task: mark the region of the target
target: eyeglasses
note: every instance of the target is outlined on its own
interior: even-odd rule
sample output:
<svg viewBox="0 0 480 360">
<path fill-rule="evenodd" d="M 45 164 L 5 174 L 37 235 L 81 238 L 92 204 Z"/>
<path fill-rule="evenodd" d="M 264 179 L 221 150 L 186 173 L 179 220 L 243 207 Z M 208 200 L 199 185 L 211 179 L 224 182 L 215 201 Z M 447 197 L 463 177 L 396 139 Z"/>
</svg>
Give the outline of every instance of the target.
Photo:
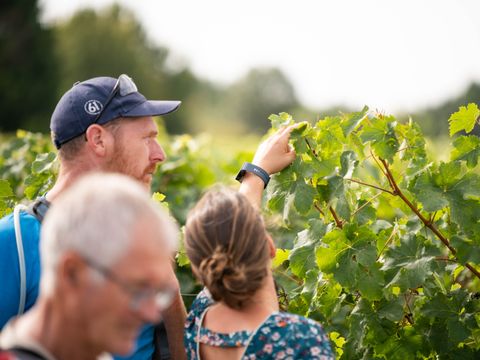
<svg viewBox="0 0 480 360">
<path fill-rule="evenodd" d="M 138 311 L 146 304 L 150 301 L 153 300 L 158 310 L 161 311 L 167 309 L 172 303 L 175 297 L 177 290 L 172 287 L 167 287 L 161 290 L 147 289 L 138 289 L 121 279 L 108 269 L 83 256 L 83 258 L 86 264 L 98 272 L 107 279 L 118 285 L 123 291 L 129 295 L 131 299 L 130 304 L 130 309 L 134 311 Z"/>
<path fill-rule="evenodd" d="M 129 76 L 125 74 L 121 74 L 118 78 L 113 88 L 104 104 L 102 109 L 95 118 L 93 123 L 97 123 L 97 122 L 105 111 L 105 110 L 117 94 L 120 93 L 120 96 L 125 96 L 138 91 L 137 87 L 133 81 Z"/>
</svg>

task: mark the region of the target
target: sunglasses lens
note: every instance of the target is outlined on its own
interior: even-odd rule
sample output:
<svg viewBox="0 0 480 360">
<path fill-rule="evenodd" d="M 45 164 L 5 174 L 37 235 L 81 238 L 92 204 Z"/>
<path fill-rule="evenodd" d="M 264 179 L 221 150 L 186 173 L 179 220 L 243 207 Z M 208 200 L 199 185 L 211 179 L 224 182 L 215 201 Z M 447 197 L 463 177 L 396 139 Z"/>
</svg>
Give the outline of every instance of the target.
<svg viewBox="0 0 480 360">
<path fill-rule="evenodd" d="M 137 87 L 131 78 L 124 74 L 123 74 L 118 78 L 119 84 L 119 92 L 121 96 L 125 96 L 127 95 L 138 91 Z"/>
</svg>

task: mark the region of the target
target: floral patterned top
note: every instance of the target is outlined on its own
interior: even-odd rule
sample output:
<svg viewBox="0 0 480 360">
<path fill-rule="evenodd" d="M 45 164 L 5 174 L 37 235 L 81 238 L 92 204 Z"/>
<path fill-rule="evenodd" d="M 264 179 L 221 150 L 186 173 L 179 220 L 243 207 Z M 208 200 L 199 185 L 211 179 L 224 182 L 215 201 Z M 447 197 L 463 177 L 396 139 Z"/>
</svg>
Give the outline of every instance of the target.
<svg viewBox="0 0 480 360">
<path fill-rule="evenodd" d="M 186 321 L 184 339 L 188 359 L 195 360 L 200 360 L 199 349 L 199 343 L 222 347 L 246 347 L 241 360 L 266 359 L 314 359 L 329 360 L 334 359 L 329 340 L 319 323 L 301 316 L 282 312 L 273 313 L 254 331 L 242 331 L 230 333 L 218 333 L 202 327 L 203 318 L 209 307 L 214 304 L 207 290 L 203 290 L 194 301 Z"/>
</svg>

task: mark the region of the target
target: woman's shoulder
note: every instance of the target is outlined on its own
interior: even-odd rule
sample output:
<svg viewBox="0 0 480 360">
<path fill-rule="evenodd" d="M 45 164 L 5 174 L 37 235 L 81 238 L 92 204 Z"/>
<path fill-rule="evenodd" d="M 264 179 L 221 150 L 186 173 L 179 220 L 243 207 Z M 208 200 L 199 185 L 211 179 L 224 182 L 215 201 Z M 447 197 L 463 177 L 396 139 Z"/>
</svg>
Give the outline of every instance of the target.
<svg viewBox="0 0 480 360">
<path fill-rule="evenodd" d="M 311 329 L 315 333 L 325 333 L 321 324 L 313 320 L 300 315 L 295 314 L 286 312 L 279 312 L 271 315 L 268 320 L 268 323 L 273 326 L 280 329 L 284 328 L 286 331 L 292 329 Z"/>
<path fill-rule="evenodd" d="M 321 325 L 315 321 L 299 315 L 289 313 L 280 312 L 271 315 L 267 321 L 259 329 L 257 335 L 258 340 L 263 344 L 263 350 L 275 352 L 285 352 L 285 355 L 293 355 L 297 357 L 316 359 L 334 359 L 329 339 Z"/>
<path fill-rule="evenodd" d="M 201 317 L 207 308 L 213 304 L 214 302 L 210 294 L 205 287 L 196 297 L 192 304 L 187 317 L 186 324 L 187 328 L 192 325 L 196 323 Z"/>
<path fill-rule="evenodd" d="M 198 341 L 198 331 L 202 321 L 203 316 L 208 307 L 214 303 L 207 289 L 205 287 L 197 296 L 193 302 L 188 314 L 185 324 L 184 335 L 184 342 L 187 353 L 188 359 L 196 359 L 196 344 Z"/>
</svg>

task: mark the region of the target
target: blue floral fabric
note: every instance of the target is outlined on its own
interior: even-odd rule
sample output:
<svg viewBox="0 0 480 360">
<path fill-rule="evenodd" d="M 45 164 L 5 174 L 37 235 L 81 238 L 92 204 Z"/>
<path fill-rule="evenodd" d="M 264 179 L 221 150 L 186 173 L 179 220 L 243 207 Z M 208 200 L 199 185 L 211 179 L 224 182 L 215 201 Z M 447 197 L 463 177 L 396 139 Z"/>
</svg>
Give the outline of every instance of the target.
<svg viewBox="0 0 480 360">
<path fill-rule="evenodd" d="M 188 359 L 199 360 L 197 352 L 197 343 L 204 343 L 212 346 L 227 347 L 245 347 L 245 351 L 242 357 L 243 360 L 264 359 L 314 359 L 329 360 L 334 359 L 329 340 L 319 323 L 301 316 L 282 312 L 272 313 L 254 332 L 242 331 L 225 334 L 215 332 L 201 326 L 204 315 L 210 306 L 214 304 L 208 293 L 204 290 L 196 297 L 186 321 L 184 340 Z"/>
</svg>

